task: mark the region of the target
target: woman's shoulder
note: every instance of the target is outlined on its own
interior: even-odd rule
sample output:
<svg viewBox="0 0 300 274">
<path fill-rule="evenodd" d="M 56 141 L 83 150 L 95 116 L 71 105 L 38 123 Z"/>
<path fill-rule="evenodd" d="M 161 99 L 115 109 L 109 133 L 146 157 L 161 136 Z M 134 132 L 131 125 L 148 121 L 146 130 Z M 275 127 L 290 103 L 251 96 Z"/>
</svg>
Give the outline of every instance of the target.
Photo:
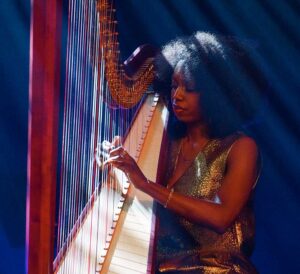
<svg viewBox="0 0 300 274">
<path fill-rule="evenodd" d="M 242 132 L 239 131 L 223 137 L 210 140 L 208 148 L 210 151 L 217 150 L 217 151 L 222 153 L 224 152 L 228 154 L 233 150 L 238 150 L 236 151 L 245 150 L 257 150 L 258 148 L 255 140 L 251 137 Z"/>
<path fill-rule="evenodd" d="M 240 134 L 232 144 L 229 150 L 227 159 L 227 163 L 228 167 L 240 170 L 253 170 L 256 176 L 260 173 L 261 165 L 261 158 L 258 146 L 254 138 L 250 137 L 245 134 Z"/>
<path fill-rule="evenodd" d="M 230 155 L 243 154 L 244 156 L 250 153 L 251 154 L 258 154 L 258 146 L 254 138 L 251 137 L 241 132 L 239 132 L 233 136 L 232 139 L 233 139 L 232 143 L 230 147 Z"/>
</svg>

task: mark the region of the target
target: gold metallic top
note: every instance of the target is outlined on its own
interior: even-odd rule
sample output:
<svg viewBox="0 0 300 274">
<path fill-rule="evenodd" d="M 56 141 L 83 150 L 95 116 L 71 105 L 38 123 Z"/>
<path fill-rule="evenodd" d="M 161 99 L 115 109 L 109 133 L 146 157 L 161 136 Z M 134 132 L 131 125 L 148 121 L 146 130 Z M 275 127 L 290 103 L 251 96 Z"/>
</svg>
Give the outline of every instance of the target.
<svg viewBox="0 0 300 274">
<path fill-rule="evenodd" d="M 225 233 L 221 234 L 201 225 L 192 223 L 182 217 L 180 217 L 161 207 L 158 212 L 160 220 L 160 227 L 158 233 L 157 261 L 160 272 L 177 271 L 182 271 L 186 273 L 257 273 L 249 258 L 252 252 L 254 241 L 254 217 L 250 198 L 248 202 L 232 225 L 227 229 Z M 198 155 L 182 177 L 178 180 L 174 186 L 174 193 L 181 193 L 193 197 L 204 199 L 213 200 L 220 187 L 226 170 L 226 160 L 233 143 L 239 138 L 240 134 L 235 134 L 224 139 L 210 141 Z M 167 176 L 169 177 L 173 171 L 179 148 L 180 141 L 172 143 L 170 150 L 170 162 Z"/>
</svg>

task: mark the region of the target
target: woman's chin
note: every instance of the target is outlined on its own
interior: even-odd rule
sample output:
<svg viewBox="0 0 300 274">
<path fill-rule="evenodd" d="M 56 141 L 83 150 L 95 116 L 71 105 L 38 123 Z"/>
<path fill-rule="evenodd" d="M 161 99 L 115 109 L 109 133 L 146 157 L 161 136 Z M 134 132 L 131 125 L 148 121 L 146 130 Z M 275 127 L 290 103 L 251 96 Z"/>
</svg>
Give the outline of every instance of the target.
<svg viewBox="0 0 300 274">
<path fill-rule="evenodd" d="M 195 117 L 193 117 L 186 115 L 177 115 L 175 114 L 176 117 L 178 121 L 179 121 L 186 124 L 202 124 L 201 120 L 199 119 L 195 119 Z"/>
<path fill-rule="evenodd" d="M 181 122 L 185 123 L 189 123 L 193 122 L 193 119 L 190 119 L 192 118 L 184 115 L 176 115 L 175 113 L 175 115 L 178 121 L 179 120 Z"/>
</svg>

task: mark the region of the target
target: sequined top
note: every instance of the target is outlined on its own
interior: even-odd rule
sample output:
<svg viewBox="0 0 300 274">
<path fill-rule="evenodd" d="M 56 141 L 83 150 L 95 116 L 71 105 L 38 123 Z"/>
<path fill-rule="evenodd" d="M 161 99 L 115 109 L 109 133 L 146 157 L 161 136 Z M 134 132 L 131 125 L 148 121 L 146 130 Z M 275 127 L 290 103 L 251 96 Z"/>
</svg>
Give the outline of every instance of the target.
<svg viewBox="0 0 300 274">
<path fill-rule="evenodd" d="M 158 211 L 160 222 L 158 237 L 157 257 L 159 272 L 177 271 L 185 273 L 257 273 L 249 258 L 253 250 L 254 238 L 254 217 L 252 207 L 251 197 L 248 202 L 232 225 L 222 235 L 206 227 L 192 223 L 184 218 L 174 214 L 168 210 L 160 207 Z M 179 193 L 193 197 L 212 200 L 215 196 L 222 184 L 222 180 L 225 174 L 227 157 L 234 142 L 239 138 L 240 134 L 236 134 L 221 140 L 214 140 L 209 142 L 197 156 L 191 165 L 176 183 L 173 191 Z M 170 147 L 170 161 L 167 176 L 170 176 L 173 172 L 180 141 L 173 143 Z"/>
</svg>

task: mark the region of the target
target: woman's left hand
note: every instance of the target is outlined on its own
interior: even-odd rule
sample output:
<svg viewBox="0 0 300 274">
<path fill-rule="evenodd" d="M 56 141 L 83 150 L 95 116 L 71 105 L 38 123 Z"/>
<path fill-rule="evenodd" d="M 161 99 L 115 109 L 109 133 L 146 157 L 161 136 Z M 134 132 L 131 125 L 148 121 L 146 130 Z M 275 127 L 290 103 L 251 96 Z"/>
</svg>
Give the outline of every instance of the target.
<svg viewBox="0 0 300 274">
<path fill-rule="evenodd" d="M 117 148 L 110 150 L 109 157 L 105 162 L 105 164 L 111 164 L 115 167 L 123 171 L 127 176 L 129 180 L 133 183 L 135 187 L 139 189 L 143 189 L 147 183 L 147 179 L 142 172 L 135 161 L 129 154 L 122 146 L 117 147 Z"/>
</svg>

